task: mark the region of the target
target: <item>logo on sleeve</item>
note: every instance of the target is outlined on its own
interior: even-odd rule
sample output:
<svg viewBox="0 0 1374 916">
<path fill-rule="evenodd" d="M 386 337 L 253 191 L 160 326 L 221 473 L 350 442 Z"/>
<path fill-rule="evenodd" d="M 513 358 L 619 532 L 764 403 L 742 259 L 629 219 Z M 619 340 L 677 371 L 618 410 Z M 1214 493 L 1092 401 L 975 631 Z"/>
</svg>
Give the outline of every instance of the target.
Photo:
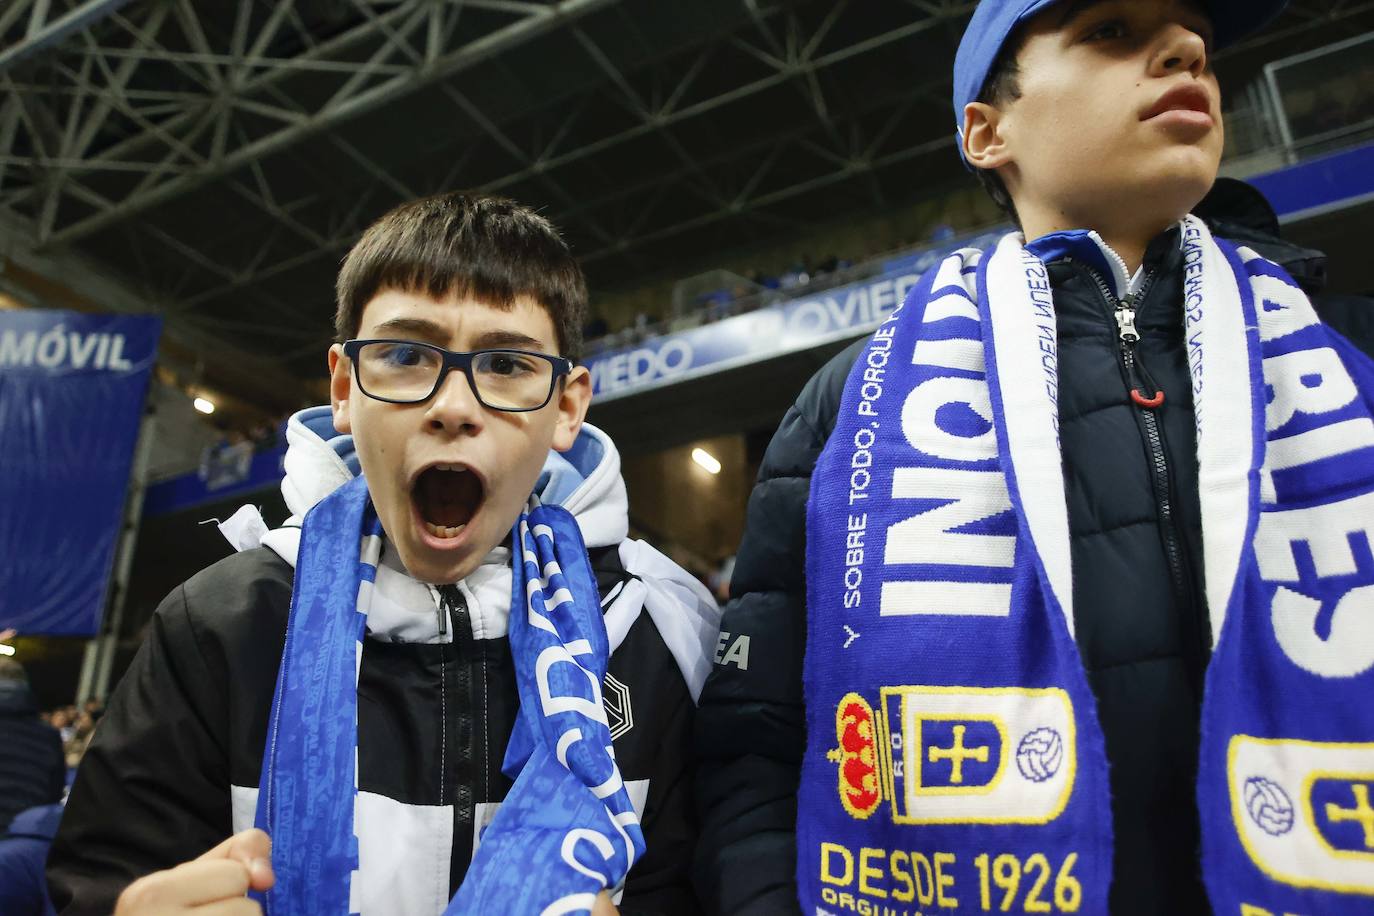
<svg viewBox="0 0 1374 916">
<path fill-rule="evenodd" d="M 603 681 L 603 704 L 607 717 L 610 736 L 613 741 L 618 739 L 634 727 L 634 720 L 629 687 L 608 673 Z"/>
</svg>

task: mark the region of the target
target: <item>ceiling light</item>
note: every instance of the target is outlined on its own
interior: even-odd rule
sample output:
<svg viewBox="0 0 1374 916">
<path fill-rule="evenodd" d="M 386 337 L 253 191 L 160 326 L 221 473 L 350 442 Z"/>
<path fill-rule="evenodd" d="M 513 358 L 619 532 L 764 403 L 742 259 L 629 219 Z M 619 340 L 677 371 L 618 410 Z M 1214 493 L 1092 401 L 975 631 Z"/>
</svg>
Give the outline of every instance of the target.
<svg viewBox="0 0 1374 916">
<path fill-rule="evenodd" d="M 713 475 L 719 474 L 722 468 L 721 463 L 711 454 L 700 448 L 693 448 L 691 455 L 693 461 L 708 472 Z"/>
<path fill-rule="evenodd" d="M 214 413 L 216 406 L 213 402 L 203 397 L 196 397 L 193 402 L 194 409 L 203 414 L 209 415 Z"/>
<path fill-rule="evenodd" d="M 8 645 L 0 644 L 0 656 L 13 656 L 15 653 L 15 647 Z"/>
</svg>

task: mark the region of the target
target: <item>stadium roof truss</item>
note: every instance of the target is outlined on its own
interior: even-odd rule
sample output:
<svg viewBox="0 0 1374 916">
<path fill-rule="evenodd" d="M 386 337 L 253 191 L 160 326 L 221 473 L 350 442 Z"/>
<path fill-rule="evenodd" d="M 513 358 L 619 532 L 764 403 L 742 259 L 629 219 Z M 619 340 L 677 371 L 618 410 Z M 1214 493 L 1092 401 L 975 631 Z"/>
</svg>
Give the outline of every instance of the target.
<svg viewBox="0 0 1374 916">
<path fill-rule="evenodd" d="M 126 280 L 196 350 L 208 342 L 313 367 L 329 330 L 332 277 L 339 257 L 368 222 L 400 200 L 459 186 L 499 191 L 540 207 L 564 228 L 597 283 L 625 282 L 804 221 L 829 217 L 963 179 L 953 150 L 947 85 L 953 46 L 973 0 L 280 0 L 9 0 L 0 11 L 0 213 L 10 244 L 41 253 L 76 252 Z M 1295 3 L 1283 25 L 1290 32 L 1366 13 L 1372 0 Z"/>
</svg>

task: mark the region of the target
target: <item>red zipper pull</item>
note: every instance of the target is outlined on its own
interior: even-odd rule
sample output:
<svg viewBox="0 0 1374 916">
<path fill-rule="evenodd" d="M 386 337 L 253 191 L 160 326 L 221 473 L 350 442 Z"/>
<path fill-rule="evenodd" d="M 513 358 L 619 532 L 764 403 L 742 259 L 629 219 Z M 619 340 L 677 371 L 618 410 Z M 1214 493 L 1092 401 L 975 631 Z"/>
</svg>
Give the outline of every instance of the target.
<svg viewBox="0 0 1374 916">
<path fill-rule="evenodd" d="M 1161 390 L 1157 390 L 1152 398 L 1147 398 L 1141 394 L 1140 389 L 1136 388 L 1130 391 L 1132 401 L 1139 407 L 1147 409 L 1156 409 L 1163 405 L 1165 398 L 1165 393 Z"/>
</svg>

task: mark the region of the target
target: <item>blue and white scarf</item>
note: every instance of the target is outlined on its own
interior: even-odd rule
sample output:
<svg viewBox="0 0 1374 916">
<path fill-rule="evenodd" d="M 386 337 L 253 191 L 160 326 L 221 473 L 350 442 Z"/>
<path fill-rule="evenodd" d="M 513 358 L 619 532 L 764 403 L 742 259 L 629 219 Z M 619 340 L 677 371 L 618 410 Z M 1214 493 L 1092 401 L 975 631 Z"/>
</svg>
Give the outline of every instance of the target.
<svg viewBox="0 0 1374 916">
<path fill-rule="evenodd" d="M 618 890 L 645 847 L 638 822 L 616 765 L 600 690 L 610 652 L 594 579 L 577 523 L 565 509 L 532 501 L 514 528 L 513 596 L 509 635 L 522 707 L 502 768 L 515 784 L 484 836 L 469 871 L 445 914 L 502 913 L 537 916 L 589 912 L 599 890 Z M 262 899 L 269 914 L 355 914 L 359 857 L 355 826 L 357 786 L 357 679 L 382 532 L 361 476 L 323 499 L 304 520 L 286 639 L 271 712 L 255 824 L 270 834 L 276 885 Z"/>
<path fill-rule="evenodd" d="M 933 270 L 874 335 L 848 378 L 838 422 L 816 467 L 808 509 L 808 643 L 804 677 L 808 737 L 799 802 L 798 882 L 805 913 L 1106 912 L 1113 849 L 1106 755 L 1091 693 L 1074 642 L 1069 537 L 1058 431 L 1056 321 L 1046 267 L 1011 234 L 990 252 L 960 251 Z M 1198 793 L 1206 884 L 1216 913 L 1368 913 L 1374 902 L 1374 364 L 1320 324 L 1306 297 L 1278 266 L 1212 236 L 1191 216 L 1183 225 L 1186 336 L 1194 389 L 1207 596 L 1216 646 L 1207 677 Z"/>
</svg>

